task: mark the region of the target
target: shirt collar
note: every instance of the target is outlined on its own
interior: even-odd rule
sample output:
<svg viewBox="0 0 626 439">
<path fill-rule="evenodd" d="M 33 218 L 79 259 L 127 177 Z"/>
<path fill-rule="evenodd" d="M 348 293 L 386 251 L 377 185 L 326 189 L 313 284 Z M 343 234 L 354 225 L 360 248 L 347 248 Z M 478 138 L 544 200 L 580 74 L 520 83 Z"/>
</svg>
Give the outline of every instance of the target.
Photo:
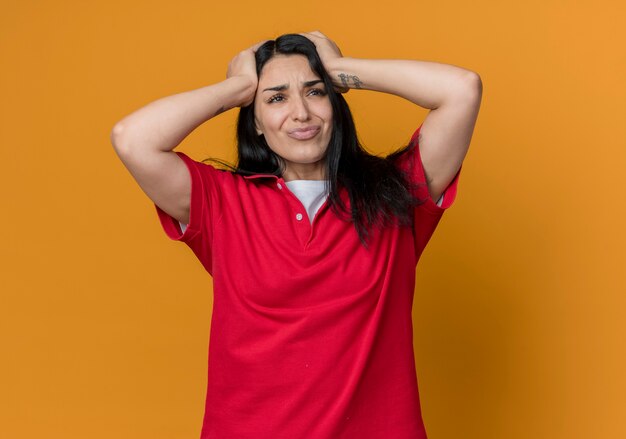
<svg viewBox="0 0 626 439">
<path fill-rule="evenodd" d="M 260 174 L 248 175 L 244 175 L 243 178 L 248 179 L 268 178 L 281 179 L 283 178 L 272 174 L 268 174 L 258 173 Z"/>
</svg>

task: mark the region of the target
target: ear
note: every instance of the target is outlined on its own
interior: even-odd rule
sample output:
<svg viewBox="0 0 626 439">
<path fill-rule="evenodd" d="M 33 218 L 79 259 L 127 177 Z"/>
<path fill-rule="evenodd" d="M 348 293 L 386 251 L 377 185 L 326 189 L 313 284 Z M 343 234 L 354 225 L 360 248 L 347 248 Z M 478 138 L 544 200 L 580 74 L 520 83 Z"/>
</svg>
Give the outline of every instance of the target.
<svg viewBox="0 0 626 439">
<path fill-rule="evenodd" d="M 258 121 L 255 116 L 255 127 L 256 131 L 259 136 L 263 134 L 263 132 L 259 129 L 259 125 Z"/>
</svg>

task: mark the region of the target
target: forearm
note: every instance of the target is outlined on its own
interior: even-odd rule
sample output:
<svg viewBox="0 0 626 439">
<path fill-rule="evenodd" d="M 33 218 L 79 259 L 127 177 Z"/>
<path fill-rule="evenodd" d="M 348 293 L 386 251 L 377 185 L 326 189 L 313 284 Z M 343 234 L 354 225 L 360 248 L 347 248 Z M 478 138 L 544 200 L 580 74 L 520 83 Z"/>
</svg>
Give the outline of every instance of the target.
<svg viewBox="0 0 626 439">
<path fill-rule="evenodd" d="M 335 60 L 327 69 L 333 80 L 351 88 L 359 88 L 393 94 L 406 99 L 424 108 L 434 109 L 453 99 L 464 98 L 474 92 L 480 84 L 480 77 L 472 71 L 451 65 L 425 61 L 384 59 L 365 59 L 342 57 Z"/>
<path fill-rule="evenodd" d="M 118 150 L 132 148 L 148 148 L 152 150 L 171 151 L 199 125 L 223 112 L 240 105 L 245 98 L 251 91 L 251 87 L 257 87 L 244 77 L 236 76 L 215 84 L 165 97 L 152 102 L 125 117 L 116 124 L 112 131 L 111 136 L 112 143 Z"/>
</svg>

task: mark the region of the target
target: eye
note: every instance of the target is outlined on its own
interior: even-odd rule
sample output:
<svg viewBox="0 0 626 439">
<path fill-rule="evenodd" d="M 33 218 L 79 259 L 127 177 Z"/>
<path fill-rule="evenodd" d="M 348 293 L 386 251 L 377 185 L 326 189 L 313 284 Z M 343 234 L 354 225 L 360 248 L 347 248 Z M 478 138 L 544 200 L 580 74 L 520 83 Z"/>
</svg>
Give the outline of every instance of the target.
<svg viewBox="0 0 626 439">
<path fill-rule="evenodd" d="M 318 88 L 313 88 L 310 93 L 313 93 L 314 95 L 325 96 L 326 94 L 325 90 Z"/>
<path fill-rule="evenodd" d="M 283 98 L 284 100 L 284 96 L 281 94 L 278 94 L 274 95 L 267 100 L 268 103 L 278 102 L 282 101 Z"/>
</svg>

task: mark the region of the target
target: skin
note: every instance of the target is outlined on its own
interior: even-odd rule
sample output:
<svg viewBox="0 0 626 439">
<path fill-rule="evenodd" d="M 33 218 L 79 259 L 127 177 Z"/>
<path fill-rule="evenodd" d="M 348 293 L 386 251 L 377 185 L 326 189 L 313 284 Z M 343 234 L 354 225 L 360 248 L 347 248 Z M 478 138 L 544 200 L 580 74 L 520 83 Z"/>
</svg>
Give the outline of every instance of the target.
<svg viewBox="0 0 626 439">
<path fill-rule="evenodd" d="M 305 83 L 321 79 L 310 68 L 307 58 L 303 55 L 276 55 L 265 64 L 259 78 L 255 96 L 254 109 L 257 134 L 263 134 L 270 148 L 285 161 L 286 167 L 283 177 L 284 181 L 297 180 L 325 180 L 325 156 L 332 133 L 332 107 L 323 82 L 311 85 Z M 313 138 L 304 140 L 291 137 L 288 133 L 294 129 L 318 125 L 321 129 Z M 284 85 L 288 88 L 281 90 L 267 90 Z"/>
<path fill-rule="evenodd" d="M 301 34 L 313 42 L 324 66 L 331 78 L 335 87 L 343 87 L 370 90 L 399 96 L 419 106 L 430 110 L 423 122 L 418 139 L 420 155 L 431 199 L 436 202 L 458 172 L 466 155 L 475 126 L 482 97 L 482 82 L 480 76 L 475 72 L 452 65 L 426 61 L 389 59 L 362 59 L 343 56 L 335 43 L 319 31 L 315 31 Z"/>
<path fill-rule="evenodd" d="M 330 138 L 330 108 L 325 100 L 321 111 L 314 96 L 303 92 L 285 95 L 285 101 L 275 107 L 267 107 L 258 95 L 255 52 L 267 39 L 239 52 L 229 63 L 226 80 L 197 89 L 161 98 L 135 111 L 118 122 L 111 132 L 111 140 L 119 157 L 144 191 L 156 205 L 184 224 L 189 224 L 191 182 L 187 166 L 173 150 L 190 133 L 204 122 L 229 109 L 256 104 L 259 129 L 265 129 L 270 145 L 291 163 L 285 179 L 321 179 L 321 151 L 325 149 Z M 459 170 L 468 149 L 477 118 L 482 96 L 482 81 L 477 73 L 452 65 L 416 60 L 360 59 L 343 56 L 335 43 L 319 31 L 301 34 L 314 43 L 325 69 L 331 78 L 336 92 L 343 93 L 355 88 L 393 94 L 430 110 L 423 123 L 419 138 L 419 149 L 431 198 L 435 203 Z M 285 138 L 286 127 L 298 124 L 302 126 L 313 121 L 327 129 L 322 133 L 323 142 L 303 142 Z M 285 108 L 297 108 L 298 101 L 309 113 L 307 122 L 302 123 L 302 116 L 281 115 Z M 282 78 L 277 70 L 275 82 L 268 86 L 279 85 L 289 80 L 297 82 L 303 80 L 285 72 Z M 269 76 L 268 63 L 264 77 L 264 86 Z M 269 62 L 280 62 L 278 58 Z"/>
</svg>

